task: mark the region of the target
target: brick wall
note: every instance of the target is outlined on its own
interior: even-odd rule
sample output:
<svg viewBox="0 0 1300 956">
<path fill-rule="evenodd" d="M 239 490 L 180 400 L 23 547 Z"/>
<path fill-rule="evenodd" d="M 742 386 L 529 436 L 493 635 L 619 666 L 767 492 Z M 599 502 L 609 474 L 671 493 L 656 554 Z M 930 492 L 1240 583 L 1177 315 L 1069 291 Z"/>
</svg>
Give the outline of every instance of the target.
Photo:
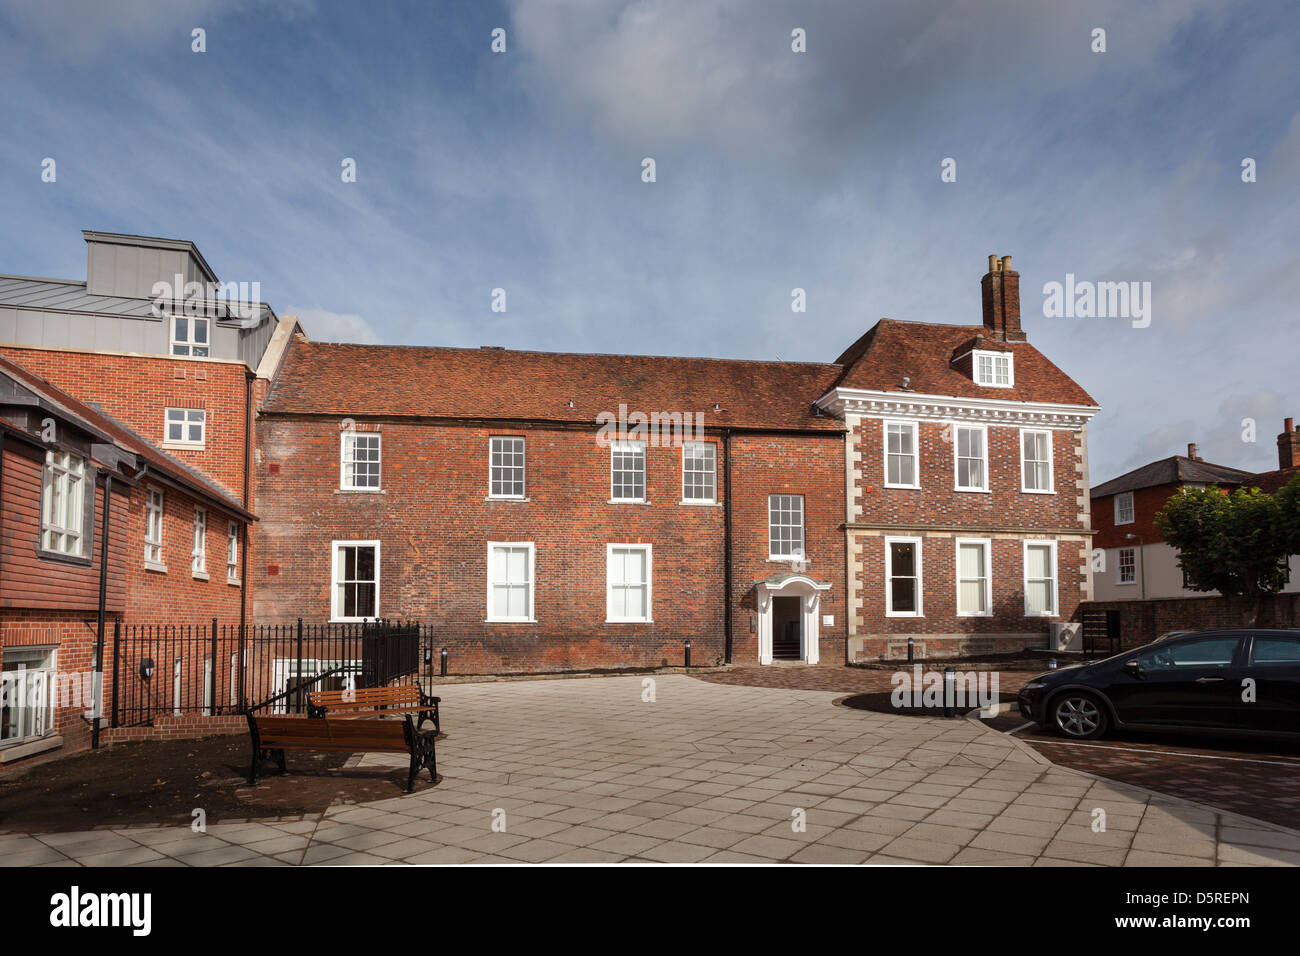
<svg viewBox="0 0 1300 956">
<path fill-rule="evenodd" d="M 1097 498 L 1093 503 L 1093 521 L 1096 532 L 1093 547 L 1103 549 L 1135 546 L 1136 542 L 1126 539 L 1124 535 L 1131 533 L 1140 536 L 1145 545 L 1164 541 L 1154 523 L 1155 516 L 1170 497 L 1178 491 L 1180 486 L 1172 484 L 1134 490 L 1134 523 L 1117 526 L 1114 521 L 1115 514 L 1114 495 Z"/>
<path fill-rule="evenodd" d="M 1204 630 L 1253 626 L 1269 628 L 1300 628 L 1300 592 L 1273 595 L 1264 599 L 1254 625 L 1248 625 L 1250 606 L 1240 599 L 1226 599 L 1220 596 L 1114 601 L 1090 601 L 1080 605 L 1080 610 L 1114 609 L 1119 611 L 1121 643 L 1124 648 L 1140 646 L 1171 630 Z"/>
<path fill-rule="evenodd" d="M 450 650 L 453 673 L 568 670 L 679 665 L 687 638 L 693 641 L 693 663 L 712 663 L 724 656 L 724 514 L 721 505 L 681 505 L 681 448 L 647 447 L 647 504 L 610 504 L 610 451 L 596 442 L 595 430 L 548 427 L 522 429 L 384 422 L 377 425 L 383 437 L 383 492 L 339 492 L 339 421 L 264 416 L 259 423 L 256 477 L 262 518 L 254 577 L 257 621 L 328 617 L 332 539 L 381 540 L 380 614 L 410 617 L 431 625 Z M 733 579 L 737 659 L 753 658 L 758 651 L 742 604 L 755 581 L 775 570 L 767 560 L 767 494 L 780 491 L 808 495 L 808 544 L 815 573 L 838 584 L 826 612 L 837 614 L 837 626 L 823 635 L 823 659 L 841 660 L 842 618 L 834 602 L 842 599 L 842 437 L 834 434 L 823 437 L 747 436 L 734 440 L 736 563 Z M 486 623 L 487 547 L 488 542 L 532 541 L 535 546 L 535 623 Z M 606 623 L 606 544 L 649 543 L 653 549 L 653 623 Z M 487 500 L 490 435 L 524 434 L 527 441 L 527 501 Z M 719 497 L 727 495 L 719 449 Z"/>
</svg>

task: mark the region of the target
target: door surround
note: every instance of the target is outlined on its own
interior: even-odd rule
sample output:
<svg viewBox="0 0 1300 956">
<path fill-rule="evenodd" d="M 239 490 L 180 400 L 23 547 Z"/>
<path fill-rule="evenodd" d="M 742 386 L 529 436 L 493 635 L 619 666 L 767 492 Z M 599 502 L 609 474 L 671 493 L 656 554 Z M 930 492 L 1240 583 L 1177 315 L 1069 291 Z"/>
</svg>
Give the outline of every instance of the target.
<svg viewBox="0 0 1300 956">
<path fill-rule="evenodd" d="M 778 576 L 758 582 L 755 587 L 756 598 L 759 662 L 762 666 L 773 664 L 773 596 L 797 596 L 800 600 L 802 643 L 802 663 L 816 664 L 819 660 L 820 595 L 831 588 L 831 583 L 818 581 L 804 574 L 797 573 Z"/>
</svg>

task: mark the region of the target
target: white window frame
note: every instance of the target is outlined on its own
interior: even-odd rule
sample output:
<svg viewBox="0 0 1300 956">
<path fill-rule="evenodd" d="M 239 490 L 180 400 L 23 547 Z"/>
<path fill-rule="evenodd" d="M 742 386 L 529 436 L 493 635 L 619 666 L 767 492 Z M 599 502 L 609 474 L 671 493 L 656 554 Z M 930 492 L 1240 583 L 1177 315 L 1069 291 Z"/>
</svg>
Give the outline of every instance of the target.
<svg viewBox="0 0 1300 956">
<path fill-rule="evenodd" d="M 1134 496 L 1132 491 L 1118 493 L 1114 497 L 1114 524 L 1118 526 L 1131 524 L 1135 523 L 1135 507 Z M 1127 499 L 1128 507 L 1128 518 L 1123 517 L 1123 510 L 1121 502 Z"/>
<path fill-rule="evenodd" d="M 1018 455 L 1020 460 L 1021 492 L 1033 494 L 1055 494 L 1054 473 L 1054 437 L 1052 429 L 1040 428 L 1020 428 L 1018 442 Z M 1029 488 L 1026 481 L 1028 473 L 1027 464 L 1029 460 L 1025 454 L 1024 442 L 1026 434 L 1040 434 L 1046 436 L 1047 489 Z"/>
<path fill-rule="evenodd" d="M 373 431 L 359 431 L 355 429 L 346 429 L 340 434 L 339 467 L 339 490 L 354 492 L 373 493 L 382 491 L 383 457 L 382 433 Z M 377 465 L 376 484 L 360 486 L 355 483 L 356 478 L 355 467 L 352 478 L 352 484 L 348 484 L 348 465 L 356 465 L 355 442 L 357 438 L 374 439 L 376 443 L 377 460 L 373 463 Z M 351 440 L 352 448 L 348 447 Z M 367 460 L 364 464 L 371 464 Z"/>
<path fill-rule="evenodd" d="M 992 592 L 992 539 L 959 537 L 955 539 L 954 560 L 954 576 L 956 583 L 956 597 L 955 601 L 956 617 L 993 617 Z M 963 580 L 961 573 L 961 565 L 960 556 L 963 545 L 974 545 L 982 548 L 984 572 L 983 581 L 985 611 L 962 611 L 961 606 L 961 587 Z"/>
<path fill-rule="evenodd" d="M 16 736 L 0 738 L 0 749 L 20 745 L 57 734 L 58 658 L 58 645 L 16 646 L 0 649 L 0 684 L 11 711 L 19 710 L 18 729 L 30 731 Z M 39 656 L 44 666 L 29 667 L 27 660 L 3 662 L 4 655 L 28 657 Z M 35 698 L 36 708 L 28 708 L 25 702 Z M 30 727 L 23 728 L 23 717 L 30 723 Z M 21 707 L 15 708 L 14 701 L 23 703 Z"/>
<path fill-rule="evenodd" d="M 606 623 L 653 623 L 653 545 L 646 543 L 607 543 L 606 578 Z M 616 551 L 642 551 L 645 555 L 645 581 L 641 585 L 624 582 L 616 586 L 612 579 L 613 557 Z M 616 616 L 612 613 L 613 607 L 613 594 L 615 586 L 628 587 L 645 587 L 645 615 L 641 617 Z"/>
<path fill-rule="evenodd" d="M 165 495 L 162 489 L 155 486 L 146 486 L 144 563 L 146 568 L 166 572 L 167 568 L 164 561 L 163 545 L 164 541 Z M 156 522 L 156 535 L 151 538 L 151 526 Z"/>
<path fill-rule="evenodd" d="M 1059 599 L 1059 564 L 1057 558 L 1057 542 L 1053 539 L 1025 539 L 1022 545 L 1022 579 L 1025 617 L 1058 617 L 1060 612 Z M 1050 613 L 1031 612 L 1029 608 L 1028 589 L 1029 580 L 1028 573 L 1028 555 L 1030 547 L 1041 547 L 1046 545 L 1050 550 L 1050 559 L 1052 590 L 1052 608 Z"/>
<path fill-rule="evenodd" d="M 94 474 L 86 457 L 67 451 L 48 449 L 45 455 L 42 477 L 39 548 L 43 552 L 64 557 L 81 558 L 90 557 L 86 544 L 93 525 L 94 494 L 87 494 L 87 480 L 94 481 Z M 70 547 L 70 539 L 75 542 L 75 548 Z M 61 513 L 55 515 L 56 505 Z"/>
<path fill-rule="evenodd" d="M 233 520 L 228 522 L 227 551 L 226 559 L 227 573 L 227 584 L 238 585 L 242 584 L 239 572 L 240 528 L 239 523 Z"/>
<path fill-rule="evenodd" d="M 524 500 L 527 494 L 527 443 L 526 436 L 510 435 L 489 436 L 489 478 L 488 499 L 497 499 Z M 497 483 L 496 474 L 497 468 L 514 470 L 517 466 L 520 471 L 520 493 L 499 494 L 494 490 Z M 512 465 L 497 465 L 495 460 L 498 453 L 497 448 L 498 443 L 517 443 L 521 446 L 522 464 L 518 466 Z"/>
<path fill-rule="evenodd" d="M 700 441 L 682 442 L 681 458 L 682 478 L 682 495 L 681 504 L 686 505 L 701 505 L 716 504 L 718 500 L 717 484 L 718 474 L 717 446 L 716 442 Z M 687 479 L 687 448 L 706 448 L 711 450 L 711 471 L 691 470 L 692 475 L 701 474 L 709 476 L 712 494 L 706 497 L 690 497 L 687 493 L 688 486 Z"/>
<path fill-rule="evenodd" d="M 535 610 L 535 543 L 530 541 L 491 541 L 487 543 L 486 590 L 486 606 L 485 623 L 536 623 Z M 493 551 L 500 548 L 525 549 L 527 553 L 527 584 L 527 610 L 524 616 L 498 616 L 493 613 L 493 591 L 495 585 L 510 586 L 517 586 L 518 582 L 497 582 L 492 578 Z"/>
<path fill-rule="evenodd" d="M 924 618 L 923 553 L 923 538 L 914 536 L 885 536 L 884 541 L 884 577 L 886 617 Z M 894 544 L 914 544 L 916 593 L 916 611 L 897 611 L 893 610 L 892 581 L 894 577 L 892 566 L 892 548 Z"/>
<path fill-rule="evenodd" d="M 206 409 L 181 407 L 166 407 L 164 413 L 163 446 L 169 448 L 180 448 L 203 449 L 206 445 Z M 180 429 L 182 438 L 174 439 L 170 437 L 173 413 L 178 413 Z M 196 440 L 188 439 L 189 428 L 195 424 L 199 426 L 200 437 Z M 191 416 L 198 415 L 197 421 Z"/>
<path fill-rule="evenodd" d="M 212 324 L 211 319 L 207 317 L 183 315 L 171 315 L 170 320 L 170 332 L 171 356 L 202 357 L 211 357 L 212 341 Z M 195 339 L 194 331 L 198 322 L 204 323 L 207 331 L 206 339 L 202 344 Z M 182 339 L 177 337 L 177 325 L 179 321 L 186 321 L 187 338 Z M 195 349 L 203 349 L 201 353 L 195 351 Z M 185 351 L 177 351 L 178 347 Z"/>
<path fill-rule="evenodd" d="M 806 500 L 803 494 L 775 493 L 768 496 L 769 556 L 770 561 L 807 560 L 806 526 Z M 799 509 L 798 542 L 789 553 L 779 553 L 774 550 L 775 541 L 773 532 L 776 527 L 797 527 L 792 524 L 777 525 L 774 521 L 774 505 L 777 498 L 797 499 Z"/>
<path fill-rule="evenodd" d="M 201 507 L 194 507 L 194 514 L 192 560 L 192 576 L 207 581 L 206 562 L 207 510 Z"/>
<path fill-rule="evenodd" d="M 647 442 L 640 440 L 618 440 L 610 443 L 610 503 L 646 503 L 648 498 L 647 475 L 648 471 L 647 456 Z M 616 488 L 615 475 L 615 455 L 639 451 L 642 493 L 640 497 L 618 497 L 615 493 Z"/>
<path fill-rule="evenodd" d="M 990 492 L 989 461 L 989 440 L 987 424 L 952 423 L 952 437 L 954 480 L 954 490 L 965 492 Z M 960 464 L 963 457 L 960 453 L 960 433 L 964 430 L 979 432 L 982 450 L 981 463 L 982 485 L 963 485 L 960 480 Z"/>
<path fill-rule="evenodd" d="M 983 387 L 1002 388 L 1014 388 L 1014 355 L 1009 352 L 999 352 L 984 350 L 972 350 L 972 377 L 975 383 Z M 981 371 L 981 359 L 989 360 L 992 367 L 992 380 L 984 380 Z M 997 382 L 997 365 L 1004 358 L 1006 362 L 1007 382 Z"/>
<path fill-rule="evenodd" d="M 1120 585 L 1135 585 L 1137 581 L 1137 549 L 1133 547 L 1119 547 L 1116 554 L 1116 577 L 1115 584 Z M 1127 551 L 1133 559 L 1130 566 L 1131 576 L 1126 579 L 1124 575 L 1125 567 L 1124 556 Z"/>
<path fill-rule="evenodd" d="M 380 616 L 381 602 L 382 556 L 380 539 L 339 539 L 331 541 L 330 562 L 330 606 L 332 622 L 362 622 L 376 619 Z M 374 616 L 341 616 L 340 611 L 338 593 L 339 582 L 337 577 L 338 567 L 338 552 L 341 547 L 373 547 L 374 551 L 375 570 L 374 585 L 375 591 Z"/>
<path fill-rule="evenodd" d="M 889 488 L 920 489 L 919 458 L 919 422 L 915 420 L 895 419 L 882 419 L 882 448 L 883 486 Z M 889 431 L 891 426 L 902 426 L 910 429 L 913 449 L 911 456 L 913 468 L 913 483 L 897 483 L 889 481 Z M 899 457 L 904 457 L 900 452 Z"/>
</svg>

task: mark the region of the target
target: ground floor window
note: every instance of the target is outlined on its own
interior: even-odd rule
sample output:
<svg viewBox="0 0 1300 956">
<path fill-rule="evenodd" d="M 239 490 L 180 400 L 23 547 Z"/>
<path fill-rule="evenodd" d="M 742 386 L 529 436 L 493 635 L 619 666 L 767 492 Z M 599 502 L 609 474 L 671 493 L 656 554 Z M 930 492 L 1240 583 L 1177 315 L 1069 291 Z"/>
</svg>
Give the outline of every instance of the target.
<svg viewBox="0 0 1300 956">
<path fill-rule="evenodd" d="M 336 621 L 358 621 L 375 618 L 379 616 L 380 541 L 333 541 L 332 546 L 331 618 Z"/>
<path fill-rule="evenodd" d="M 990 541 L 986 539 L 957 539 L 956 552 L 958 578 L 957 591 L 957 612 L 959 616 L 988 616 L 991 611 Z"/>
<path fill-rule="evenodd" d="M 1122 584 L 1136 583 L 1136 552 L 1134 548 L 1122 548 L 1118 550 L 1117 573 L 1117 583 Z"/>
<path fill-rule="evenodd" d="M 488 593 L 487 620 L 503 622 L 531 622 L 533 618 L 533 583 L 534 545 L 530 542 L 494 542 L 488 544 Z"/>
<path fill-rule="evenodd" d="M 651 618 L 652 547 L 648 544 L 609 544 L 607 548 L 607 622 L 649 622 Z"/>
<path fill-rule="evenodd" d="M 1057 608 L 1056 546 L 1054 541 L 1024 541 L 1024 575 L 1025 615 L 1030 616 L 1056 616 Z"/>
<path fill-rule="evenodd" d="M 54 717 L 57 687 L 56 672 L 57 649 L 53 647 L 7 648 L 3 651 L 3 671 L 0 677 L 0 744 L 18 743 L 53 733 L 55 728 Z"/>
<path fill-rule="evenodd" d="M 921 538 L 890 538 L 885 539 L 886 559 L 886 616 L 922 616 L 922 577 Z"/>
</svg>

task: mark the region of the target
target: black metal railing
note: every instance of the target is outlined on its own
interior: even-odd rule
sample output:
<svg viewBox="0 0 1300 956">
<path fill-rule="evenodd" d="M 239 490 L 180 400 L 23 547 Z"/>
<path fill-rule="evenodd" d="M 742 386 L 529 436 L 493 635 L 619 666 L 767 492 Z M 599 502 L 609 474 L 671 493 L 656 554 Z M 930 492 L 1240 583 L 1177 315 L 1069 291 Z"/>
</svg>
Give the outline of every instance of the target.
<svg viewBox="0 0 1300 956">
<path fill-rule="evenodd" d="M 380 686 L 418 675 L 422 661 L 431 660 L 432 632 L 415 622 L 322 623 L 298 621 L 288 624 L 224 625 L 215 619 L 203 624 L 130 624 L 119 622 L 114 626 L 111 685 L 111 726 L 118 727 L 150 725 L 161 716 L 225 716 L 266 708 L 275 713 L 305 713 L 309 690 Z"/>
</svg>

